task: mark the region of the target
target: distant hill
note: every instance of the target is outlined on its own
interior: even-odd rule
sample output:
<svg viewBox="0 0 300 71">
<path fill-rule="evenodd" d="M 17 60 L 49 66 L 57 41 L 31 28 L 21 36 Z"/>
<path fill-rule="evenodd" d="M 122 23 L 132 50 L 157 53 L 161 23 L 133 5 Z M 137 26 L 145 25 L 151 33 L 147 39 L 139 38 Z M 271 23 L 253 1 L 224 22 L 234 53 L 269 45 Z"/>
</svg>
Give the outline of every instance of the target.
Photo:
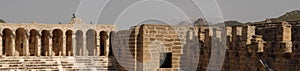
<svg viewBox="0 0 300 71">
<path fill-rule="evenodd" d="M 5 23 L 5 21 L 1 19 L 0 18 L 0 23 Z"/>
<path fill-rule="evenodd" d="M 228 26 L 234 26 L 239 25 L 243 25 L 243 23 L 233 20 L 229 21 L 225 21 L 225 25 Z"/>
<path fill-rule="evenodd" d="M 220 23 L 212 25 L 213 26 L 221 26 L 225 24 L 225 26 L 233 26 L 247 24 L 256 24 L 267 23 L 276 22 L 291 21 L 300 21 L 300 10 L 293 10 L 295 11 L 288 12 L 283 15 L 278 17 L 279 18 L 267 18 L 267 19 L 263 21 L 254 22 L 250 23 L 252 22 L 244 23 L 243 23 L 233 20 L 223 22 L 225 23 Z M 208 23 L 204 18 L 200 18 L 198 19 L 193 23 L 195 26 L 199 26 L 204 25 L 204 26 L 208 24 Z"/>
<path fill-rule="evenodd" d="M 261 21 L 264 22 L 276 22 L 289 21 L 295 21 L 300 20 L 300 10 L 293 10 L 295 11 L 288 12 L 281 16 L 277 18 L 266 19 L 265 21 Z"/>
<path fill-rule="evenodd" d="M 238 21 L 234 20 L 228 20 L 230 21 L 226 21 L 223 23 L 219 23 L 212 26 L 224 26 L 225 23 L 225 26 L 234 26 L 241 25 L 245 24 Z"/>
<path fill-rule="evenodd" d="M 228 20 L 230 21 L 226 21 L 223 23 L 219 23 L 211 26 L 224 26 L 225 23 L 225 26 L 234 26 L 243 25 L 244 23 L 239 22 L 235 20 Z"/>
<path fill-rule="evenodd" d="M 183 21 L 178 24 L 176 25 L 181 26 L 192 26 L 192 23 L 190 23 L 186 21 Z"/>
<path fill-rule="evenodd" d="M 242 25 L 244 24 L 235 20 L 231 20 L 227 21 L 223 22 L 225 23 L 211 24 L 211 26 L 221 26 L 225 24 L 225 26 L 233 26 Z M 205 20 L 206 19 L 201 18 L 197 19 L 194 23 L 194 26 L 207 26 L 209 23 Z"/>
</svg>

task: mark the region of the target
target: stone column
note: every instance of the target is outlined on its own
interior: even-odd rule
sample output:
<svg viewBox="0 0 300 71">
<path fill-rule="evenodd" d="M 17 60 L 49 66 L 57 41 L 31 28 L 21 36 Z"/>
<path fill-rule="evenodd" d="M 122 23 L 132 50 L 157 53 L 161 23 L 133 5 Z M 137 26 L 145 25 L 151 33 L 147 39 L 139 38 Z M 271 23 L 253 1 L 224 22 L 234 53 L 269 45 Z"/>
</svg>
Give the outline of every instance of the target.
<svg viewBox="0 0 300 71">
<path fill-rule="evenodd" d="M 83 46 L 81 50 L 81 56 L 87 56 L 86 41 L 86 38 L 85 31 L 82 37 L 83 39 Z"/>
<path fill-rule="evenodd" d="M 264 52 L 264 42 L 262 38 L 262 36 L 258 35 L 253 35 L 251 40 L 251 44 L 255 47 L 253 48 L 257 48 L 257 53 L 261 53 Z"/>
<path fill-rule="evenodd" d="M 72 37 L 72 49 L 69 53 L 69 55 L 73 56 L 77 55 L 75 54 L 79 52 L 76 52 L 76 34 L 73 34 Z"/>
<path fill-rule="evenodd" d="M 100 44 L 101 40 L 100 42 L 101 36 L 100 34 L 99 36 L 97 32 L 96 35 L 97 33 L 96 38 L 97 44 L 96 42 L 97 46 L 96 44 L 96 49 L 95 53 L 97 53 L 94 55 L 99 56 L 100 56 Z"/>
<path fill-rule="evenodd" d="M 49 50 L 48 48 L 49 52 L 48 50 L 48 56 L 53 56 L 54 55 L 52 49 L 53 48 L 52 41 L 52 31 L 51 31 L 48 38 L 49 38 Z"/>
<path fill-rule="evenodd" d="M 36 51 L 36 55 L 35 53 L 36 56 L 41 56 L 41 45 L 42 47 L 41 43 L 41 39 L 39 35 L 38 35 L 36 36 L 35 36 L 37 40 L 37 47 L 35 51 Z"/>
<path fill-rule="evenodd" d="M 12 46 L 11 50 L 10 54 L 11 52 L 11 56 L 15 56 L 19 54 L 15 54 L 15 42 L 14 31 L 12 36 L 11 34 L 12 40 L 11 48 Z"/>
<path fill-rule="evenodd" d="M 258 53 L 263 52 L 264 52 L 264 43 L 262 41 L 258 41 L 257 43 L 258 49 L 257 53 L 258 51 Z"/>
<path fill-rule="evenodd" d="M 291 42 L 292 38 L 292 33 L 291 35 L 292 31 L 291 28 L 292 26 L 287 22 L 283 22 L 282 25 L 281 30 L 282 28 L 282 38 L 281 38 L 283 43 L 285 44 L 284 48 L 285 46 L 284 51 L 286 53 L 292 53 L 292 40 Z"/>
<path fill-rule="evenodd" d="M 249 26 L 251 25 L 245 27 L 245 29 L 247 31 L 243 31 L 243 37 L 245 38 L 242 38 L 246 40 L 246 42 L 247 45 L 251 44 L 251 40 L 253 35 L 255 35 L 255 28 L 257 27 L 253 26 Z"/>
<path fill-rule="evenodd" d="M 292 53 L 292 42 L 290 40 L 289 42 L 285 42 L 284 54 L 285 53 Z"/>
<path fill-rule="evenodd" d="M 23 47 L 24 45 L 23 52 L 24 56 L 29 56 L 30 55 L 29 48 L 29 42 L 28 44 L 29 41 L 27 36 L 25 36 L 25 40 L 23 44 L 24 44 Z M 24 52 L 24 50 L 25 50 L 25 51 Z"/>
<path fill-rule="evenodd" d="M 109 35 L 110 36 L 109 32 L 107 32 L 108 35 L 107 36 L 106 42 L 105 46 L 106 44 L 105 49 L 105 56 L 109 57 L 107 56 L 109 56 L 109 52 L 110 48 L 109 50 L 110 44 L 109 46 L 110 42 L 109 44 L 110 39 Z"/>
<path fill-rule="evenodd" d="M 226 45 L 227 43 L 226 47 L 228 50 L 231 46 L 232 38 L 232 27 L 230 26 L 228 27 L 226 27 L 226 38 L 227 36 L 226 41 Z"/>
</svg>

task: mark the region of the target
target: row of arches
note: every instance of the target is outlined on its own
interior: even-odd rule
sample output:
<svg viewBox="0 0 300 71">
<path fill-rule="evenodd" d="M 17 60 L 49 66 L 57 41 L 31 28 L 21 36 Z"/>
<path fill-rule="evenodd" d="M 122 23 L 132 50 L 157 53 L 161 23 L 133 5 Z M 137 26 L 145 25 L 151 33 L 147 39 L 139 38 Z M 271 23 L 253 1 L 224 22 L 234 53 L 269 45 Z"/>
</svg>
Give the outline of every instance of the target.
<svg viewBox="0 0 300 71">
<path fill-rule="evenodd" d="M 2 43 L 1 47 L 2 51 L 1 55 L 10 56 L 108 56 L 109 50 L 109 36 L 107 32 L 105 31 L 98 32 L 92 29 L 90 29 L 85 32 L 81 31 L 83 30 L 78 30 L 74 32 L 73 30 L 68 30 L 64 32 L 60 29 L 55 29 L 51 31 L 47 30 L 43 30 L 39 31 L 34 29 L 30 30 L 29 33 L 23 28 L 19 28 L 15 31 L 12 30 L 8 28 L 4 28 L 6 29 L 3 29 L 1 39 L 2 37 Z"/>
</svg>

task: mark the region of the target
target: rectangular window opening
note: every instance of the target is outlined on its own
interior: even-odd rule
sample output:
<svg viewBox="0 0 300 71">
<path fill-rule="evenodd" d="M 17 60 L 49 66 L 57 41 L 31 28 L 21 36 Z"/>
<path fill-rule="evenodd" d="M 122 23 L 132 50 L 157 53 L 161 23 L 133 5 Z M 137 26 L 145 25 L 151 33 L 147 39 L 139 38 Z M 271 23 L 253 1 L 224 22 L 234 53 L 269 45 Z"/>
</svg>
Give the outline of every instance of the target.
<svg viewBox="0 0 300 71">
<path fill-rule="evenodd" d="M 172 68 L 172 53 L 170 52 L 162 52 L 164 53 L 160 53 L 160 64 L 161 64 L 160 68 Z"/>
</svg>

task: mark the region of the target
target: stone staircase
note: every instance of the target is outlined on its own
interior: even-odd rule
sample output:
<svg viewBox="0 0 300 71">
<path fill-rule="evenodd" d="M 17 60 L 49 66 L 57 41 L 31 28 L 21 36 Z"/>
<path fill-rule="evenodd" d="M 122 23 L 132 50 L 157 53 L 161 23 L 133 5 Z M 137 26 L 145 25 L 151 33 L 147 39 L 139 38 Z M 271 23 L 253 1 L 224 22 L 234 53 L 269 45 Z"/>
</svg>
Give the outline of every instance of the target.
<svg viewBox="0 0 300 71">
<path fill-rule="evenodd" d="M 35 70 L 41 71 L 39 70 L 46 71 L 115 71 L 113 63 L 113 59 L 107 57 L 101 56 L 63 56 L 65 57 L 59 56 L 54 56 L 48 57 L 44 56 L 40 57 L 31 56 L 21 57 L 16 57 L 8 56 L 6 57 L 0 57 L 0 71 L 14 70 L 18 71 L 37 71 Z"/>
</svg>

